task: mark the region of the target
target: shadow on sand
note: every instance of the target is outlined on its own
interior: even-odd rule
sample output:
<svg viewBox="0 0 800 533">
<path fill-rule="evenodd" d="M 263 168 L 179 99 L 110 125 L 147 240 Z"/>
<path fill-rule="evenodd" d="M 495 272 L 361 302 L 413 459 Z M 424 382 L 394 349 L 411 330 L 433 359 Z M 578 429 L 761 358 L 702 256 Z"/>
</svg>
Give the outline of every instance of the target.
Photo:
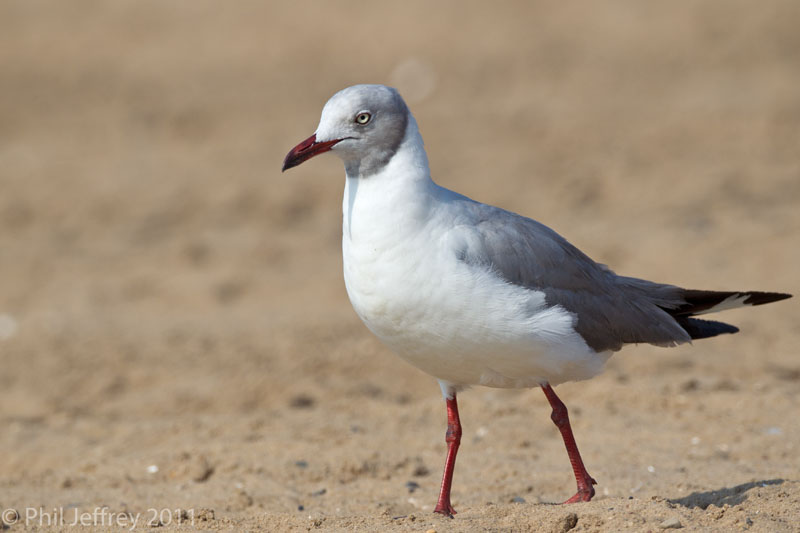
<svg viewBox="0 0 800 533">
<path fill-rule="evenodd" d="M 669 502 L 689 508 L 698 508 L 705 509 L 710 505 L 721 506 L 725 504 L 732 506 L 742 503 L 747 497 L 746 492 L 754 488 L 783 484 L 785 480 L 781 479 L 772 479 L 745 483 L 734 487 L 702 492 L 695 492 L 685 497 L 676 499 L 670 499 Z"/>
</svg>

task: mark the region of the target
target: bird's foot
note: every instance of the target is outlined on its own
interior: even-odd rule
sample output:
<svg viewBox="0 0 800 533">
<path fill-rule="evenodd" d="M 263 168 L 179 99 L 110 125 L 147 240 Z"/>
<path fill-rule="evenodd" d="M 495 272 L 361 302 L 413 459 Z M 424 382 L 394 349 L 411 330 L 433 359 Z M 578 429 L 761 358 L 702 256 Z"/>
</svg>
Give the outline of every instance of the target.
<svg viewBox="0 0 800 533">
<path fill-rule="evenodd" d="M 439 500 L 436 507 L 433 512 L 436 513 L 441 514 L 450 518 L 454 518 L 453 514 L 457 514 L 455 510 L 449 501 L 444 502 Z"/>
<path fill-rule="evenodd" d="M 563 504 L 569 504 L 581 502 L 589 502 L 595 494 L 595 491 L 593 487 L 597 483 L 592 477 L 587 474 L 583 483 L 578 485 L 578 490 L 574 496 L 563 502 Z"/>
</svg>

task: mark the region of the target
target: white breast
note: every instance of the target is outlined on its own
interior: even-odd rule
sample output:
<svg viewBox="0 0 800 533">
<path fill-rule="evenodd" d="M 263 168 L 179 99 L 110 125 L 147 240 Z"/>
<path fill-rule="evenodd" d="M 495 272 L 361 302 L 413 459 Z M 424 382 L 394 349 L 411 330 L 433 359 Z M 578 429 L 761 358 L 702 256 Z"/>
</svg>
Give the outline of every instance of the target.
<svg viewBox="0 0 800 533">
<path fill-rule="evenodd" d="M 353 307 L 368 328 L 400 356 L 427 373 L 456 385 L 479 384 L 500 387 L 523 387 L 592 377 L 600 371 L 607 358 L 592 351 L 574 330 L 574 317 L 562 308 L 546 306 L 543 294 L 506 283 L 490 271 L 466 264 L 456 258 L 457 241 L 469 236 L 453 225 L 445 198 L 449 193 L 428 179 L 415 183 L 405 183 L 377 175 L 365 179 L 347 178 L 343 204 L 343 259 L 345 284 Z"/>
</svg>

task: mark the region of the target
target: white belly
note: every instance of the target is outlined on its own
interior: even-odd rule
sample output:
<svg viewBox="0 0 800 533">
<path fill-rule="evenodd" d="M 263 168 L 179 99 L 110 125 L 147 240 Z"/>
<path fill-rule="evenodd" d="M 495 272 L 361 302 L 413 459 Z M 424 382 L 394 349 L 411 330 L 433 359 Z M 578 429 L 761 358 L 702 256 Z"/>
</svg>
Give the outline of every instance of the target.
<svg viewBox="0 0 800 533">
<path fill-rule="evenodd" d="M 598 354 L 589 348 L 574 328 L 575 317 L 561 307 L 547 307 L 543 293 L 507 283 L 490 271 L 458 260 L 456 251 L 470 242 L 469 221 L 460 219 L 463 213 L 452 209 L 453 193 L 438 187 L 429 179 L 411 183 L 399 181 L 396 174 L 374 175 L 362 180 L 348 177 L 343 202 L 343 261 L 345 285 L 354 309 L 370 330 L 401 357 L 432 376 L 456 386 L 477 384 L 496 387 L 531 387 L 547 382 L 552 384 L 589 378 L 600 372 L 610 353 Z"/>
<path fill-rule="evenodd" d="M 458 260 L 448 248 L 426 233 L 425 238 L 409 235 L 353 241 L 345 234 L 343 248 L 345 285 L 354 309 L 370 330 L 400 356 L 415 366 L 437 378 L 456 385 L 483 385 L 497 387 L 529 387 L 548 382 L 554 385 L 565 381 L 587 379 L 599 373 L 609 355 L 593 352 L 574 330 L 574 316 L 560 307 L 547 307 L 543 294 L 506 283 L 488 270 L 483 271 Z"/>
</svg>

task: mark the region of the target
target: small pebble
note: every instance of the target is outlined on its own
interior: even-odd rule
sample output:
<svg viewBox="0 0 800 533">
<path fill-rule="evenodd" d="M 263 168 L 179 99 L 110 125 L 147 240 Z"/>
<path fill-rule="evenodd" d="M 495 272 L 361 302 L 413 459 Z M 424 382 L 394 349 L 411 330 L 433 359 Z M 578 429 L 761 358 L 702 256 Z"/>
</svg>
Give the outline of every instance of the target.
<svg viewBox="0 0 800 533">
<path fill-rule="evenodd" d="M 405 485 L 410 493 L 413 493 L 416 489 L 421 488 L 419 484 L 413 481 L 408 481 Z"/>
<path fill-rule="evenodd" d="M 314 398 L 308 395 L 304 394 L 298 394 L 290 399 L 289 404 L 290 408 L 301 409 L 308 409 L 313 408 L 316 402 Z"/>
<path fill-rule="evenodd" d="M 188 471 L 190 476 L 194 481 L 199 483 L 207 481 L 211 477 L 214 472 L 214 466 L 212 466 L 204 456 L 199 456 L 193 460 L 193 461 L 188 467 Z"/>
<path fill-rule="evenodd" d="M 297 509 L 298 511 L 302 511 L 304 510 L 304 506 L 302 505 L 298 505 Z"/>
<path fill-rule="evenodd" d="M 308 465 L 307 461 L 303 460 L 302 460 L 295 461 L 294 465 L 300 468 L 306 468 L 309 466 Z"/>
<path fill-rule="evenodd" d="M 320 489 L 311 493 L 311 496 L 314 497 L 322 496 L 322 495 L 326 494 L 327 490 L 325 488 L 321 488 L 323 489 Z"/>
<path fill-rule="evenodd" d="M 578 520 L 578 515 L 575 513 L 569 513 L 563 517 L 559 520 L 556 527 L 553 531 L 557 531 L 561 533 L 565 533 L 573 529 L 577 526 Z"/>
<path fill-rule="evenodd" d="M 512 503 L 525 503 L 526 501 L 525 499 L 519 496 L 516 496 L 509 501 Z"/>
<path fill-rule="evenodd" d="M 680 390 L 685 392 L 698 390 L 700 387 L 700 382 L 696 379 L 692 378 L 684 382 L 680 385 Z"/>
<path fill-rule="evenodd" d="M 418 465 L 414 470 L 413 475 L 419 477 L 427 476 L 430 472 L 428 468 L 424 465 Z"/>
<path fill-rule="evenodd" d="M 683 526 L 678 517 L 672 517 L 665 520 L 658 525 L 662 529 L 679 529 L 683 527 Z"/>
</svg>

